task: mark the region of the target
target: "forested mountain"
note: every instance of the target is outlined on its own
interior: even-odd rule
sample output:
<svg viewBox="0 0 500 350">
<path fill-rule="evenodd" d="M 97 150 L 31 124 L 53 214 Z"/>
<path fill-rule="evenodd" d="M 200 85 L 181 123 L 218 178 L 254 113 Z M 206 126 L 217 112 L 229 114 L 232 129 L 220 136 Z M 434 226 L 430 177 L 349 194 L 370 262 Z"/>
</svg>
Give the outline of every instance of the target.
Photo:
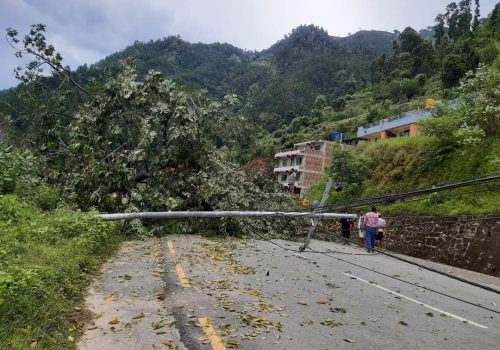
<svg viewBox="0 0 500 350">
<path fill-rule="evenodd" d="M 344 38 L 330 36 L 326 31 L 313 25 L 297 27 L 288 35 L 269 48 L 260 52 L 242 50 L 229 44 L 213 43 L 215 44 L 190 43 L 177 36 L 173 36 L 145 43 L 136 42 L 122 51 L 113 54 L 90 67 L 84 66 L 77 69 L 76 74 L 79 81 L 88 81 L 92 76 L 103 82 L 107 71 L 115 72 L 120 61 L 126 59 L 133 59 L 139 76 L 146 74 L 151 69 L 159 70 L 171 79 L 193 89 L 206 89 L 212 97 L 220 98 L 228 94 L 237 94 L 242 103 L 241 108 L 250 120 L 256 120 L 261 113 L 276 113 L 285 121 L 309 111 L 317 94 L 324 94 L 330 98 L 334 98 L 355 90 L 369 81 L 370 73 L 370 61 L 377 55 L 383 53 L 390 54 L 395 36 L 390 33 L 378 31 L 363 31 Z"/>
</svg>

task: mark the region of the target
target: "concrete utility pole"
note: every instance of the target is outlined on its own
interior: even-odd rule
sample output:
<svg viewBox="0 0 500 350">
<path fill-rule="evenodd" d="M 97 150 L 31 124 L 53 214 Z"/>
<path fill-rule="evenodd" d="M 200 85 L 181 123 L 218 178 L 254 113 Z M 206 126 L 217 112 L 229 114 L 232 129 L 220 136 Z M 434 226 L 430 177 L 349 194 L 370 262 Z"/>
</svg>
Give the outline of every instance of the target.
<svg viewBox="0 0 500 350">
<path fill-rule="evenodd" d="M 303 212 L 284 212 L 262 211 L 169 211 L 167 212 L 147 212 L 125 213 L 101 214 L 97 215 L 101 218 L 107 221 L 127 220 L 138 219 L 167 219 L 190 218 L 212 218 L 235 217 L 247 218 L 251 217 L 256 218 L 265 218 L 269 217 L 282 218 L 311 218 L 319 223 L 319 218 L 326 219 L 355 218 L 357 214 L 327 213 Z"/>
<path fill-rule="evenodd" d="M 308 234 L 305 240 L 304 245 L 299 248 L 300 252 L 304 251 L 309 245 L 311 238 L 312 234 L 316 231 L 320 223 L 319 217 L 313 217 L 311 226 L 309 229 Z M 333 184 L 333 180 L 330 176 L 325 187 L 322 198 L 318 206 L 313 209 L 318 209 L 322 208 L 325 204 L 330 192 L 331 188 Z M 342 218 L 355 218 L 358 216 L 355 214 L 337 214 L 339 219 Z"/>
</svg>

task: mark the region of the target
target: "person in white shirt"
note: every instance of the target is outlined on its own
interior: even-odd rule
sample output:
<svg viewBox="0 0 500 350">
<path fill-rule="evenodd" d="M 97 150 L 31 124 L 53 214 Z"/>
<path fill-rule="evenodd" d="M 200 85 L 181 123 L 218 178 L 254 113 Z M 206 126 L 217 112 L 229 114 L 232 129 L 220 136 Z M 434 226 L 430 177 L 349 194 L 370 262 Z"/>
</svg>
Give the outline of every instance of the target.
<svg viewBox="0 0 500 350">
<path fill-rule="evenodd" d="M 379 215 L 378 223 L 377 227 L 376 244 L 376 245 L 378 249 L 383 249 L 383 243 L 384 231 L 386 227 L 386 222 L 382 217 L 380 213 Z"/>
<path fill-rule="evenodd" d="M 359 243 L 360 246 L 364 246 L 364 239 L 365 235 L 364 228 L 364 222 L 365 218 L 362 211 L 361 210 L 358 214 L 357 226 Z"/>
</svg>

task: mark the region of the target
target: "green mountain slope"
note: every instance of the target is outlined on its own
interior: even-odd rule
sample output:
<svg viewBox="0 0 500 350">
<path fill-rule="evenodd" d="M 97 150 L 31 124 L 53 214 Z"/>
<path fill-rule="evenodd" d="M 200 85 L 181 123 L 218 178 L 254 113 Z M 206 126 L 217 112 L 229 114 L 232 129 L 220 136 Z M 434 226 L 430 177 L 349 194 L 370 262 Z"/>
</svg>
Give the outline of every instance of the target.
<svg viewBox="0 0 500 350">
<path fill-rule="evenodd" d="M 291 33 L 268 49 L 258 52 L 245 51 L 225 43 L 204 44 L 200 43 L 190 43 L 174 36 L 146 43 L 137 42 L 122 51 L 116 53 L 89 67 L 83 66 L 76 71 L 79 80 L 88 81 L 92 76 L 103 81 L 107 71 L 114 71 L 122 59 L 134 59 L 139 75 L 144 75 L 151 69 L 159 70 L 172 80 L 194 89 L 206 89 L 210 95 L 219 98 L 227 94 L 237 94 L 242 101 L 242 110 L 249 119 L 254 120 L 261 113 L 278 113 L 284 121 L 309 111 L 317 94 L 324 94 L 333 98 L 355 90 L 368 82 L 370 74 L 370 62 L 377 55 L 392 52 L 393 34 L 379 31 L 363 31 L 344 38 L 330 36 L 323 29 L 310 25 L 297 27 Z"/>
</svg>

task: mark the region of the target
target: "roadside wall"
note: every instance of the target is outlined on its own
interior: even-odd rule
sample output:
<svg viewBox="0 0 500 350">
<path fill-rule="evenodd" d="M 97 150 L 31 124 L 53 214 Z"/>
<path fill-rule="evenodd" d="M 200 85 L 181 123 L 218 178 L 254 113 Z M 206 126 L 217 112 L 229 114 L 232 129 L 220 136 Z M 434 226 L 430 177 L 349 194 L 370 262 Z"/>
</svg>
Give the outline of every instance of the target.
<svg viewBox="0 0 500 350">
<path fill-rule="evenodd" d="M 500 277 L 500 219 L 472 216 L 448 217 L 423 217 L 391 217 L 387 219 L 388 228 L 385 237 L 385 245 L 386 249 L 405 254 L 471 270 L 480 272 Z M 474 219 L 484 219 L 479 221 Z"/>
<path fill-rule="evenodd" d="M 500 277 L 500 219 L 486 216 L 455 216 L 451 217 L 435 216 L 386 216 L 387 227 L 384 238 L 384 248 L 388 250 L 449 265 Z M 337 224 L 333 222 L 325 223 L 326 228 L 335 232 L 340 232 Z M 357 239 L 357 232 L 351 232 L 351 238 Z M 329 239 L 322 234 L 320 239 Z"/>
</svg>

